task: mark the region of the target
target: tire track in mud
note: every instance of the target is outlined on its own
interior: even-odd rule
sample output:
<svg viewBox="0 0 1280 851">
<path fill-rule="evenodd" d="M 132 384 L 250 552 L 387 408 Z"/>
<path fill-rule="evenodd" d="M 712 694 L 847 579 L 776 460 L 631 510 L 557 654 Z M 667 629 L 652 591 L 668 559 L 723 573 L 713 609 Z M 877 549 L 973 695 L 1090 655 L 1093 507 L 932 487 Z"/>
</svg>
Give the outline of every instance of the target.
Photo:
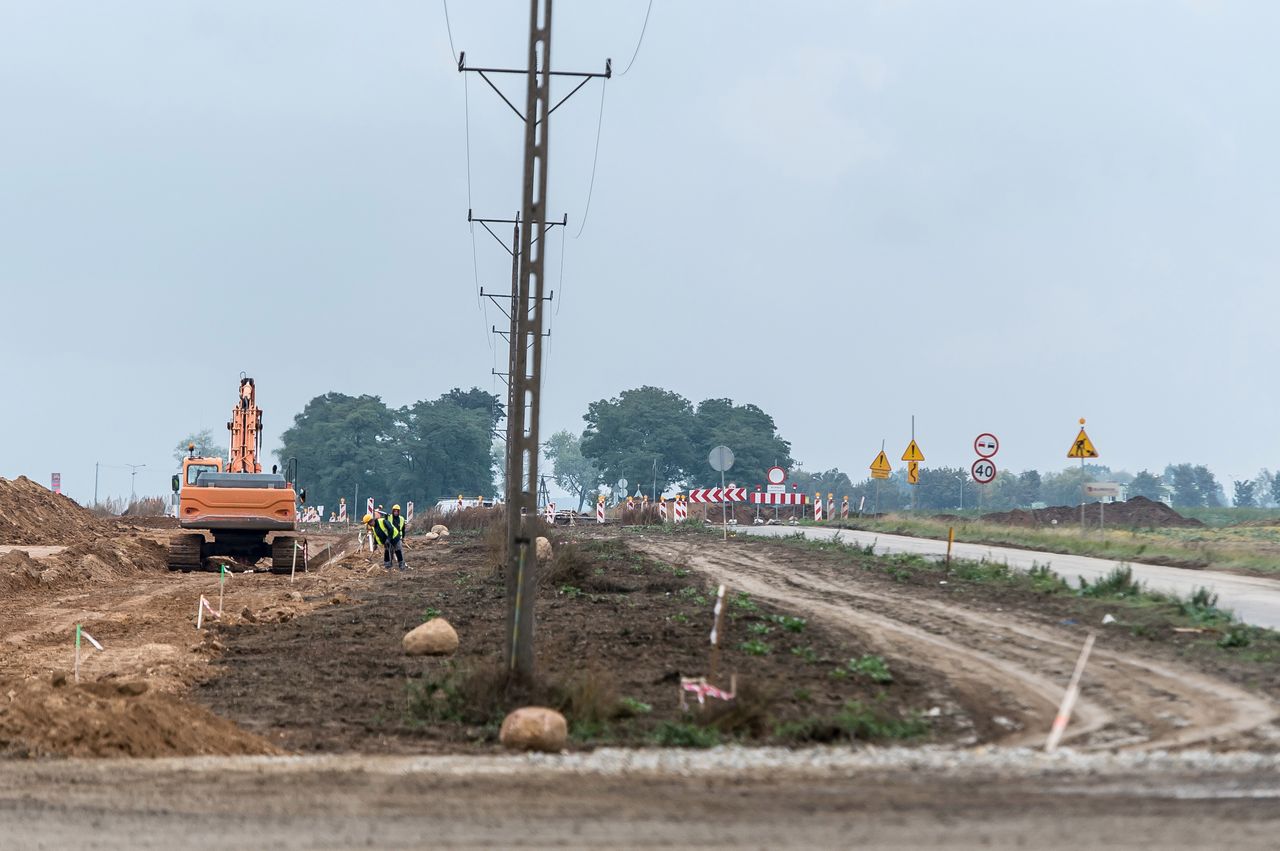
<svg viewBox="0 0 1280 851">
<path fill-rule="evenodd" d="M 1014 613 L 994 614 L 909 594 L 888 592 L 824 564 L 805 563 L 803 571 L 795 568 L 802 558 L 780 559 L 769 549 L 748 545 L 724 547 L 643 539 L 630 541 L 632 547 L 669 562 L 684 565 L 750 594 L 771 599 L 858 635 L 883 655 L 930 667 L 945 675 L 969 706 L 990 705 L 993 693 L 1010 696 L 1018 708 L 1019 731 L 995 738 L 1001 745 L 1040 745 L 1044 740 L 1080 648 L 1080 635 L 1039 625 Z M 1147 750 L 1228 741 L 1276 719 L 1277 707 L 1271 700 L 1183 666 L 1143 658 L 1097 645 L 1084 678 L 1083 691 L 1064 741 L 1083 749 L 1113 748 Z"/>
</svg>

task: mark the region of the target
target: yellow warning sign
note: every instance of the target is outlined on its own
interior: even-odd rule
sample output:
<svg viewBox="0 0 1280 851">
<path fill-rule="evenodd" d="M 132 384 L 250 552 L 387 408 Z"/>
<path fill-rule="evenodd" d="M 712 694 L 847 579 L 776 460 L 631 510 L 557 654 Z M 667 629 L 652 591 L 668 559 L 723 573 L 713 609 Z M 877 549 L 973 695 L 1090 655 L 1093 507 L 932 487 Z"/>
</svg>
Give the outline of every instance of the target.
<svg viewBox="0 0 1280 851">
<path fill-rule="evenodd" d="M 885 453 L 881 451 L 872 463 L 869 469 L 874 473 L 879 472 L 886 473 L 890 473 L 892 468 L 890 462 Z"/>
<path fill-rule="evenodd" d="M 917 462 L 925 460 L 925 458 L 914 438 L 913 438 L 904 452 L 902 456 L 902 461 Z"/>
<path fill-rule="evenodd" d="M 912 485 L 918 484 L 919 476 L 919 469 L 918 462 L 914 461 L 910 461 L 908 464 L 907 482 Z"/>
<path fill-rule="evenodd" d="M 1066 457 L 1073 459 L 1080 458 L 1097 458 L 1099 455 L 1094 445 L 1084 429 L 1085 428 L 1081 428 Z"/>
</svg>

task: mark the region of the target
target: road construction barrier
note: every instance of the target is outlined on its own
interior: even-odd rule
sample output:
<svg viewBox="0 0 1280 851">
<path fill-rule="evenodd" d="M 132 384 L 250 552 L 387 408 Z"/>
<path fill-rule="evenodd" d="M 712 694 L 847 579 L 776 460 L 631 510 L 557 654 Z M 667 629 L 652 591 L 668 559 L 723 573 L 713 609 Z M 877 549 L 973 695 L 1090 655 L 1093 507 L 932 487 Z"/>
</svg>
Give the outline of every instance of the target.
<svg viewBox="0 0 1280 851">
<path fill-rule="evenodd" d="M 462 494 L 459 494 L 457 498 L 457 510 L 462 510 L 464 507 L 464 499 Z"/>
<path fill-rule="evenodd" d="M 601 495 L 598 499 L 596 509 L 596 519 L 598 524 L 604 524 L 606 521 L 605 497 Z"/>
<path fill-rule="evenodd" d="M 408 501 L 406 505 L 406 522 L 411 522 L 414 517 L 414 505 L 413 501 Z"/>
<path fill-rule="evenodd" d="M 813 510 L 813 520 L 816 522 L 823 522 L 823 502 L 821 492 L 815 494 L 815 498 Z"/>
<path fill-rule="evenodd" d="M 834 493 L 828 493 L 826 507 L 826 515 L 829 520 L 835 520 L 835 512 Z"/>
<path fill-rule="evenodd" d="M 626 510 L 629 512 L 634 511 L 635 507 L 635 503 L 633 498 L 629 496 L 626 500 Z"/>
<path fill-rule="evenodd" d="M 686 499 L 682 494 L 675 497 L 673 517 L 674 523 L 683 523 L 687 518 L 687 504 Z"/>
<path fill-rule="evenodd" d="M 850 510 L 849 499 L 847 495 L 842 497 L 842 501 L 840 511 L 841 520 L 848 520 Z"/>
<path fill-rule="evenodd" d="M 338 511 L 338 522 L 347 522 L 347 507 L 345 502 L 345 498 L 341 498 L 340 501 Z"/>
<path fill-rule="evenodd" d="M 668 518 L 668 511 L 666 499 L 664 497 L 659 500 L 659 517 L 661 522 L 665 523 Z"/>
<path fill-rule="evenodd" d="M 366 514 L 374 514 L 375 508 L 375 502 L 373 498 L 369 497 L 366 504 Z"/>
<path fill-rule="evenodd" d="M 550 525 L 554 525 L 556 510 L 554 502 L 548 502 L 545 508 L 545 520 Z"/>
</svg>

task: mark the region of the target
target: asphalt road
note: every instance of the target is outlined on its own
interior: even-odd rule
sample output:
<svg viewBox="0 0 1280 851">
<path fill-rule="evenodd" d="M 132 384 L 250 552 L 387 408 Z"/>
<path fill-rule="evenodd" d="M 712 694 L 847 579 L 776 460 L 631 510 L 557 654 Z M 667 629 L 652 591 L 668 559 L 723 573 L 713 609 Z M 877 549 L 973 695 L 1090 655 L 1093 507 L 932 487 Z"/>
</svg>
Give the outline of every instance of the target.
<svg viewBox="0 0 1280 851">
<path fill-rule="evenodd" d="M 1133 568 L 1134 575 L 1151 590 L 1188 597 L 1199 587 L 1206 587 L 1219 596 L 1219 606 L 1230 609 L 1244 622 L 1263 627 L 1280 628 L 1280 581 L 1227 573 L 1130 562 L 1123 562 Z M 952 550 L 953 558 L 1002 563 L 1019 570 L 1045 565 L 1073 584 L 1081 576 L 1091 581 L 1106 575 L 1121 562 L 1107 559 L 957 542 Z M 866 531 L 812 527 L 766 526 L 739 526 L 736 532 L 764 536 L 783 537 L 799 533 L 810 539 L 823 540 L 837 539 L 840 543 L 862 546 L 874 545 L 876 554 L 910 553 L 939 558 L 946 557 L 947 543 L 943 541 Z"/>
</svg>

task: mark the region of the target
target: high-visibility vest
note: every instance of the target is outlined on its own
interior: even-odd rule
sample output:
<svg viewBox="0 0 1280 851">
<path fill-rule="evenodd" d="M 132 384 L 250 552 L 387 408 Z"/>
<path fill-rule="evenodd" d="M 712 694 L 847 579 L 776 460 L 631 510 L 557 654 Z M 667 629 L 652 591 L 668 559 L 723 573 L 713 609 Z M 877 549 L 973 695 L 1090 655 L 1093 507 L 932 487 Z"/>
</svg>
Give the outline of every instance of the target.
<svg viewBox="0 0 1280 851">
<path fill-rule="evenodd" d="M 388 516 L 380 519 L 378 523 L 383 531 L 382 540 L 394 540 L 399 538 L 403 535 L 404 521 L 403 517 Z"/>
</svg>

